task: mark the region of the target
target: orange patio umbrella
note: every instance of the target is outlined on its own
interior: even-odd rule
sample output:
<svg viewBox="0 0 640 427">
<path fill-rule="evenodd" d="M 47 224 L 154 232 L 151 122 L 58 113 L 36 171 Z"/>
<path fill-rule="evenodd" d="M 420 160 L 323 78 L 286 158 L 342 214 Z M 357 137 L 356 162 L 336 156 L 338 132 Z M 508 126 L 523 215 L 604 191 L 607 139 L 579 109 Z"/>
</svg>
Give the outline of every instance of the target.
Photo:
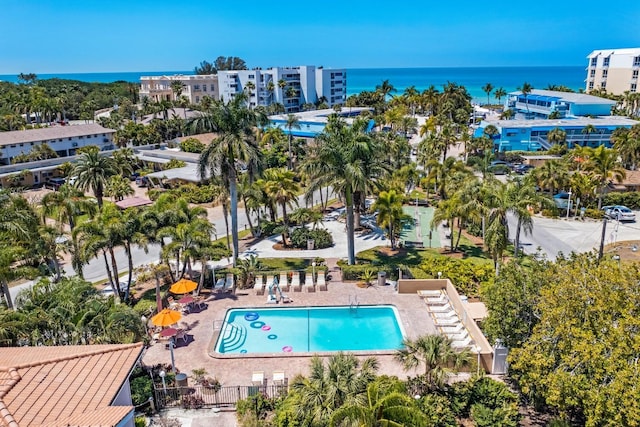
<svg viewBox="0 0 640 427">
<path fill-rule="evenodd" d="M 180 320 L 182 316 L 180 312 L 166 308 L 151 318 L 152 323 L 156 326 L 160 326 L 163 327 L 172 325 L 176 323 Z"/>
<path fill-rule="evenodd" d="M 193 281 L 186 279 L 182 278 L 177 282 L 173 284 L 170 288 L 170 292 L 176 294 L 183 294 L 191 292 L 197 288 L 197 283 Z"/>
</svg>

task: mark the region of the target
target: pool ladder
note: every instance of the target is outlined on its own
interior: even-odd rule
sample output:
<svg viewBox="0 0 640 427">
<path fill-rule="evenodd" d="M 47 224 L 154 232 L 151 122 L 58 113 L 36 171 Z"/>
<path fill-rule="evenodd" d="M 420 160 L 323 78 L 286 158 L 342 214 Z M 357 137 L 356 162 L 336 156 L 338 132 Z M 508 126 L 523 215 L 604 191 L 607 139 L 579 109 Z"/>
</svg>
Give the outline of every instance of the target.
<svg viewBox="0 0 640 427">
<path fill-rule="evenodd" d="M 356 295 L 350 295 L 349 300 L 349 309 L 351 314 L 357 314 L 357 310 L 359 306 L 359 303 Z"/>
</svg>

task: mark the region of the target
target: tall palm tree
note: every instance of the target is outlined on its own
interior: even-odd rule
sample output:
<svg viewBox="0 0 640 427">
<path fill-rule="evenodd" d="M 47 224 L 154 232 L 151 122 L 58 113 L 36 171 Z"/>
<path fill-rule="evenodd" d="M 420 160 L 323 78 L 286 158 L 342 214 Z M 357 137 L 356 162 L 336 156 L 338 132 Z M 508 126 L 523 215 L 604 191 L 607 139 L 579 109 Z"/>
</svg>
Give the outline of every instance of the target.
<svg viewBox="0 0 640 427">
<path fill-rule="evenodd" d="M 527 101 L 528 99 L 528 95 L 532 92 L 533 88 L 533 87 L 530 83 L 526 82 L 524 82 L 520 88 L 517 89 L 521 91 L 521 92 L 524 98 L 526 104 L 527 110 L 527 115 L 529 112 L 529 106 Z"/>
<path fill-rule="evenodd" d="M 531 234 L 533 230 L 533 225 L 531 208 L 538 208 L 540 207 L 549 208 L 554 204 L 550 199 L 537 193 L 534 185 L 530 180 L 520 179 L 515 179 L 508 182 L 507 187 L 510 206 L 509 210 L 517 219 L 516 232 L 514 242 L 514 257 L 518 258 L 519 254 L 520 230 L 524 230 L 525 234 Z"/>
<path fill-rule="evenodd" d="M 554 144 L 558 144 L 560 145 L 566 143 L 566 139 L 567 135 L 565 130 L 561 128 L 557 127 L 548 132 L 547 139 L 549 143 Z"/>
<path fill-rule="evenodd" d="M 606 188 L 610 181 L 614 178 L 617 182 L 621 182 L 626 176 L 626 172 L 620 164 L 618 160 L 618 154 L 616 150 L 607 148 L 602 145 L 595 149 L 585 165 L 585 169 L 591 173 L 598 184 L 599 189 L 598 202 L 598 210 L 602 205 L 602 200 Z"/>
<path fill-rule="evenodd" d="M 247 81 L 245 85 L 246 92 L 247 96 L 247 104 L 250 109 L 251 107 L 251 99 L 253 95 L 253 91 L 256 87 L 254 83 L 251 81 Z"/>
<path fill-rule="evenodd" d="M 361 361 L 352 354 L 338 353 L 329 357 L 325 365 L 322 358 L 315 356 L 311 359 L 310 374 L 307 378 L 300 376 L 293 379 L 291 389 L 300 397 L 293 406 L 298 418 L 305 420 L 304 425 L 315 426 L 328 426 L 333 412 L 344 405 L 352 403 L 362 404 L 366 403 L 366 392 L 368 384 L 375 380 L 378 363 L 375 358 L 367 358 Z"/>
<path fill-rule="evenodd" d="M 293 136 L 292 129 L 300 129 L 300 121 L 298 117 L 294 114 L 288 114 L 285 122 L 285 126 L 288 132 L 288 167 L 290 171 L 293 167 L 293 162 L 291 149 Z"/>
<path fill-rule="evenodd" d="M 171 89 L 174 95 L 174 103 L 176 103 L 180 99 L 185 87 L 184 83 L 182 81 L 178 80 L 172 80 L 170 84 Z"/>
<path fill-rule="evenodd" d="M 550 160 L 532 171 L 532 175 L 539 186 L 543 189 L 549 190 L 549 193 L 552 197 L 558 189 L 565 188 L 568 182 L 569 174 L 565 164 L 557 160 Z"/>
<path fill-rule="evenodd" d="M 448 376 L 457 370 L 469 364 L 470 358 L 470 353 L 468 349 L 457 351 L 451 346 L 452 342 L 448 337 L 438 334 L 433 335 L 425 335 L 413 340 L 405 339 L 403 343 L 404 348 L 396 352 L 395 359 L 402 364 L 406 370 L 413 370 L 423 365 L 426 385 L 435 390 L 442 388 Z"/>
<path fill-rule="evenodd" d="M 388 79 L 383 81 L 380 85 L 377 85 L 375 90 L 381 94 L 383 95 L 383 99 L 386 101 L 388 97 L 392 96 L 392 93 L 396 93 L 397 89 L 392 85 Z"/>
<path fill-rule="evenodd" d="M 78 177 L 74 186 L 84 191 L 91 189 L 96 197 L 99 209 L 102 209 L 104 192 L 109 177 L 118 174 L 121 170 L 119 166 L 109 157 L 101 155 L 98 151 L 83 152 L 73 170 L 72 174 Z"/>
<path fill-rule="evenodd" d="M 405 216 L 403 212 L 402 207 L 404 201 L 404 197 L 393 189 L 388 191 L 382 191 L 375 202 L 370 209 L 378 211 L 377 222 L 379 226 L 387 228 L 392 250 L 396 248 L 396 238 L 402 228 L 402 222 Z"/>
<path fill-rule="evenodd" d="M 258 116 L 246 107 L 244 96 L 238 96 L 227 103 L 218 103 L 211 113 L 213 129 L 218 135 L 206 149 L 200 155 L 198 167 L 200 177 L 207 177 L 209 173 L 220 178 L 229 192 L 231 209 L 231 232 L 233 243 L 233 262 L 236 266 L 239 252 L 238 243 L 238 224 L 237 211 L 238 199 L 237 188 L 241 164 L 246 168 L 246 172 L 252 178 L 260 169 L 259 149 L 253 130 L 258 123 Z"/>
<path fill-rule="evenodd" d="M 611 137 L 612 142 L 614 143 L 613 148 L 619 153 L 623 163 L 625 166 L 632 170 L 636 169 L 640 155 L 640 125 L 635 125 L 629 129 L 620 127 L 614 130 Z"/>
<path fill-rule="evenodd" d="M 490 95 L 494 88 L 494 87 L 491 83 L 487 83 L 482 87 L 483 93 L 484 91 L 487 95 L 487 104 L 490 104 Z"/>
<path fill-rule="evenodd" d="M 495 98 L 498 100 L 498 103 L 501 103 L 501 98 L 506 96 L 507 94 L 507 92 L 503 89 L 505 88 L 500 87 L 495 90 L 494 93 Z"/>
<path fill-rule="evenodd" d="M 270 169 L 265 172 L 265 191 L 267 195 L 272 201 L 274 205 L 280 205 L 282 209 L 284 226 L 283 229 L 283 245 L 287 245 L 286 238 L 288 232 L 289 224 L 289 220 L 287 211 L 287 207 L 298 206 L 298 201 L 297 196 L 300 189 L 299 184 L 294 180 L 295 174 L 291 171 L 283 169 Z"/>
</svg>

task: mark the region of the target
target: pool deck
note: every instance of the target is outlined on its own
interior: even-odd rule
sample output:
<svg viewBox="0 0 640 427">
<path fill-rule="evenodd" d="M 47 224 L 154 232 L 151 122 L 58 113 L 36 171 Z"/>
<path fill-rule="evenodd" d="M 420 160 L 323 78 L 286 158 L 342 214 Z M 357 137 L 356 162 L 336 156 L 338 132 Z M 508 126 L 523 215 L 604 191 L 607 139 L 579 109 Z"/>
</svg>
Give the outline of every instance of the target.
<svg viewBox="0 0 640 427">
<path fill-rule="evenodd" d="M 183 316 L 178 326 L 187 328 L 187 342 L 178 341 L 174 350 L 175 363 L 178 370 L 190 375 L 193 369 L 204 368 L 210 376 L 215 377 L 225 386 L 238 385 L 251 385 L 252 372 L 263 371 L 270 384 L 274 371 L 284 371 L 287 378 L 292 378 L 297 374 L 308 375 L 311 354 L 246 355 L 222 356 L 213 354 L 214 322 L 224 319 L 227 309 L 234 308 L 263 308 L 277 306 L 272 304 L 265 304 L 266 296 L 257 296 L 253 290 L 238 290 L 235 295 L 231 294 L 211 295 L 206 302 L 207 308 Z M 295 301 L 282 306 L 291 307 L 348 305 L 350 300 L 355 297 L 360 305 L 372 305 L 385 304 L 394 305 L 398 310 L 405 337 L 412 339 L 425 334 L 436 333 L 436 328 L 427 311 L 423 301 L 417 294 L 400 295 L 390 286 L 359 288 L 353 283 L 344 283 L 333 281 L 328 283 L 328 291 L 304 292 L 286 292 Z M 416 372 L 405 372 L 389 352 L 371 352 L 379 360 L 379 374 L 395 375 L 402 378 Z M 160 341 L 150 346 L 144 353 L 143 362 L 148 365 L 160 363 L 170 364 L 171 360 L 170 352 L 165 346 L 165 342 Z M 332 275 L 339 277 L 339 271 Z"/>
</svg>

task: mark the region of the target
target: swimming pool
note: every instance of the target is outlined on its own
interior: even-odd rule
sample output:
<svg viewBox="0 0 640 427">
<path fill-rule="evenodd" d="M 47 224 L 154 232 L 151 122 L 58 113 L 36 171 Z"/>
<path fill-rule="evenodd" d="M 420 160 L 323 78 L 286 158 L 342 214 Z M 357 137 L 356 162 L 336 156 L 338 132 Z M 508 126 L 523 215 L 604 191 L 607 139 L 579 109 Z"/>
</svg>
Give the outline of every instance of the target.
<svg viewBox="0 0 640 427">
<path fill-rule="evenodd" d="M 402 348 L 403 333 L 397 311 L 393 306 L 333 306 L 327 307 L 244 309 L 232 309 L 228 310 L 214 349 L 218 354 L 323 352 L 340 351 L 369 351 L 394 350 Z"/>
</svg>

